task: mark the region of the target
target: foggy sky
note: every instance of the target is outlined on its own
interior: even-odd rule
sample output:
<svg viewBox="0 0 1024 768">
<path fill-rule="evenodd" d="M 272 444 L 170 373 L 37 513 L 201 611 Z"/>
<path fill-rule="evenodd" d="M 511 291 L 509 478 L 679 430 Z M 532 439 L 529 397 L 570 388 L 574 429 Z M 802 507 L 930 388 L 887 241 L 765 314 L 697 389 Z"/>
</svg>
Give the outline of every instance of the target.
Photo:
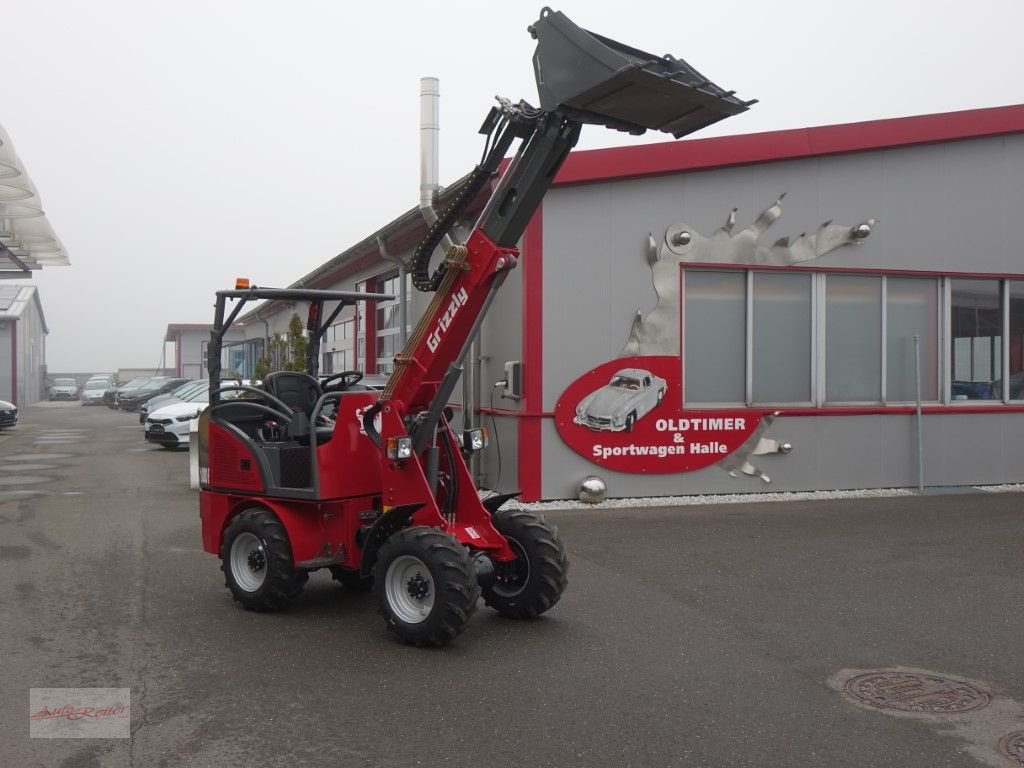
<svg viewBox="0 0 1024 768">
<path fill-rule="evenodd" d="M 449 184 L 473 168 L 483 148 L 477 130 L 496 94 L 537 103 L 531 64 L 534 42 L 526 32 L 544 3 L 534 0 L 364 3 L 238 0 L 106 0 L 6 0 L 0 4 L 0 120 L 39 191 L 48 219 L 68 251 L 71 267 L 46 267 L 35 275 L 48 325 L 47 362 L 51 370 L 83 372 L 158 365 L 167 323 L 211 323 L 213 294 L 242 274 L 265 286 L 286 286 L 410 208 L 418 202 L 419 78 L 441 78 L 440 183 Z M 1024 65 L 1020 50 L 1024 5 L 1020 0 L 804 2 L 574 1 L 552 5 L 581 26 L 636 47 L 685 59 L 719 85 L 760 102 L 749 111 L 696 134 L 696 138 L 1024 103 Z M 586 148 L 671 140 L 649 134 L 638 139 L 588 125 L 579 146 Z"/>
</svg>

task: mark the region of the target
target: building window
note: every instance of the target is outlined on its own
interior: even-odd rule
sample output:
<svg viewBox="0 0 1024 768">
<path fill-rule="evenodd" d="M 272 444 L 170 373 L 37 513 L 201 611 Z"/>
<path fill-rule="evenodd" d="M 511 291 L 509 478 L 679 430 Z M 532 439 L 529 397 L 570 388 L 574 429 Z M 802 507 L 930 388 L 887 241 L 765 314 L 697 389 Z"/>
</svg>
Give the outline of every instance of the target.
<svg viewBox="0 0 1024 768">
<path fill-rule="evenodd" d="M 812 274 L 770 273 L 753 273 L 752 360 L 752 402 L 757 403 L 811 403 L 812 323 Z"/>
<path fill-rule="evenodd" d="M 1010 400 L 1024 400 L 1024 282 L 1018 281 L 1008 281 L 1008 326 L 1007 373 L 1008 391 L 1002 394 Z"/>
<path fill-rule="evenodd" d="M 265 344 L 263 338 L 256 338 L 244 341 L 234 342 L 224 342 L 221 351 L 221 366 L 222 376 L 229 377 L 229 372 L 234 371 L 243 379 L 255 379 L 257 362 L 263 357 Z M 208 377 L 208 342 L 203 341 L 200 346 L 200 378 Z"/>
<path fill-rule="evenodd" d="M 882 278 L 869 276 L 829 275 L 826 282 L 826 344 L 825 401 L 831 403 L 882 402 Z"/>
<path fill-rule="evenodd" d="M 999 280 L 951 280 L 950 320 L 951 397 L 955 400 L 982 400 L 1003 399 L 1001 379 L 1003 315 Z"/>
<path fill-rule="evenodd" d="M 328 375 L 352 370 L 353 356 L 352 349 L 324 353 L 323 358 L 323 374 Z"/>
<path fill-rule="evenodd" d="M 920 344 L 920 399 L 936 403 L 940 398 L 939 279 L 829 273 L 690 269 L 684 273 L 684 360 L 686 404 L 831 405 L 914 403 L 918 384 L 915 363 L 915 336 Z M 1024 281 L 1019 285 L 1020 328 L 1018 366 L 1024 369 Z"/>
<path fill-rule="evenodd" d="M 917 278 L 885 277 L 886 297 L 886 403 L 916 402 L 916 381 L 914 336 L 918 337 L 920 344 L 920 376 L 922 401 L 937 401 L 939 397 L 939 338 L 938 281 L 933 278 Z"/>
<path fill-rule="evenodd" d="M 354 347 L 354 333 L 355 317 L 349 317 L 331 326 L 326 335 L 326 340 L 331 348 L 323 354 L 322 373 L 327 374 L 339 373 L 348 370 L 352 370 L 355 362 Z"/>
<path fill-rule="evenodd" d="M 746 272 L 735 270 L 725 272 L 703 271 L 687 271 L 685 275 L 684 354 L 686 385 L 685 396 L 688 403 L 746 403 Z"/>
<path fill-rule="evenodd" d="M 395 356 L 402 351 L 401 318 L 401 287 L 400 278 L 397 272 L 378 280 L 378 292 L 393 295 L 395 299 L 376 302 L 375 327 L 375 350 L 376 372 L 380 374 L 389 374 L 393 372 L 393 361 Z M 411 315 L 411 275 L 406 273 L 406 312 L 407 322 L 406 333 L 410 330 L 408 319 Z"/>
</svg>

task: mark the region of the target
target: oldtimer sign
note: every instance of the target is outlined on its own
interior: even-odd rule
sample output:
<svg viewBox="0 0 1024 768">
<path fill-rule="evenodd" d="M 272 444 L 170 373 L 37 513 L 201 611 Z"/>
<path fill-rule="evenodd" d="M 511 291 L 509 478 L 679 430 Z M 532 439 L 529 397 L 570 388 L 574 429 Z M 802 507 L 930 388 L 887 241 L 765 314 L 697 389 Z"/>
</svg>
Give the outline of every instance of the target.
<svg viewBox="0 0 1024 768">
<path fill-rule="evenodd" d="M 594 463 L 612 470 L 633 473 L 672 473 L 696 470 L 716 464 L 753 438 L 764 414 L 751 409 L 681 409 L 682 394 L 679 356 L 635 356 L 609 361 L 583 374 L 566 389 L 556 404 L 555 419 L 560 436 L 575 451 Z"/>
</svg>

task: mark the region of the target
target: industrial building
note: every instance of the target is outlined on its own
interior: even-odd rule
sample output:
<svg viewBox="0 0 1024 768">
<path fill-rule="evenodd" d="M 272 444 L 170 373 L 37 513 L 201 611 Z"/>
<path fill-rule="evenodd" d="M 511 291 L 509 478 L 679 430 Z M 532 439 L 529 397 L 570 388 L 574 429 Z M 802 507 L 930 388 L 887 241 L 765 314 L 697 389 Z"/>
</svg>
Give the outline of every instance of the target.
<svg viewBox="0 0 1024 768">
<path fill-rule="evenodd" d="M 576 498 L 583 479 L 596 474 L 614 497 L 1014 483 L 1024 476 L 1024 301 L 1024 250 L 1017 229 L 1024 197 L 1024 105 L 866 122 L 571 153 L 522 240 L 520 261 L 498 295 L 466 367 L 465 418 L 492 427 L 492 443 L 479 467 L 481 486 L 522 491 L 525 500 Z M 294 283 L 302 287 L 394 293 L 394 302 L 340 316 L 324 344 L 322 373 L 353 369 L 385 374 L 429 296 L 404 288 L 406 259 L 426 228 L 415 208 Z M 284 333 L 295 308 L 271 303 L 246 316 L 243 345 L 260 346 L 273 333 Z"/>
<path fill-rule="evenodd" d="M 15 152 L 11 139 L 0 125 L 0 280 L 30 279 L 34 271 L 46 266 L 66 266 L 70 263 L 65 249 L 46 218 L 39 195 L 23 164 Z M 46 364 L 45 337 L 48 332 L 38 291 L 33 285 L 0 284 L 0 397 L 22 407 L 45 397 Z"/>
</svg>

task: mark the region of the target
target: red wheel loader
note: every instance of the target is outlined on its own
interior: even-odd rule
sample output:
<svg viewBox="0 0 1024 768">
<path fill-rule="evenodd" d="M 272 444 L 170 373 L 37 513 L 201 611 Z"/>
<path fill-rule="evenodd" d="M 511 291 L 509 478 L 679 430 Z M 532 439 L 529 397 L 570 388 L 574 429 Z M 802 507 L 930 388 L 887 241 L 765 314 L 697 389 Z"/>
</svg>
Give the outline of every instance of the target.
<svg viewBox="0 0 1024 768">
<path fill-rule="evenodd" d="M 362 386 L 355 370 L 320 381 L 317 377 L 320 338 L 344 306 L 392 297 L 365 293 L 244 287 L 219 292 L 207 360 L 212 394 L 199 423 L 200 505 L 204 550 L 220 557 L 228 589 L 241 606 L 254 611 L 281 610 L 301 590 L 310 572 L 325 567 L 347 586 L 373 588 L 387 626 L 404 642 L 419 645 L 444 645 L 464 631 L 481 596 L 487 605 L 508 617 L 525 620 L 543 614 L 558 602 L 567 584 L 568 559 L 555 529 L 537 514 L 504 506 L 516 493 L 480 499 L 465 459 L 487 443 L 480 430 L 456 431 L 447 404 L 461 374 L 468 348 L 499 288 L 518 260 L 517 244 L 585 123 L 641 134 L 649 128 L 681 136 L 747 109 L 750 105 L 715 85 L 679 58 L 649 54 L 583 30 L 559 12 L 545 8 L 529 31 L 537 41 L 534 64 L 540 107 L 499 99 L 479 130 L 486 137 L 483 159 L 416 249 L 409 266 L 415 288 L 435 293 L 394 365 L 394 371 L 382 393 Z M 247 302 L 272 299 L 309 303 L 307 373 L 274 372 L 258 387 L 221 386 L 221 353 L 224 334 Z M 466 242 L 450 247 L 432 270 L 432 255 L 478 194 L 494 187 Z M 505 156 L 518 141 L 515 155 L 494 184 Z M 232 399 L 224 390 L 242 388 Z"/>
</svg>

